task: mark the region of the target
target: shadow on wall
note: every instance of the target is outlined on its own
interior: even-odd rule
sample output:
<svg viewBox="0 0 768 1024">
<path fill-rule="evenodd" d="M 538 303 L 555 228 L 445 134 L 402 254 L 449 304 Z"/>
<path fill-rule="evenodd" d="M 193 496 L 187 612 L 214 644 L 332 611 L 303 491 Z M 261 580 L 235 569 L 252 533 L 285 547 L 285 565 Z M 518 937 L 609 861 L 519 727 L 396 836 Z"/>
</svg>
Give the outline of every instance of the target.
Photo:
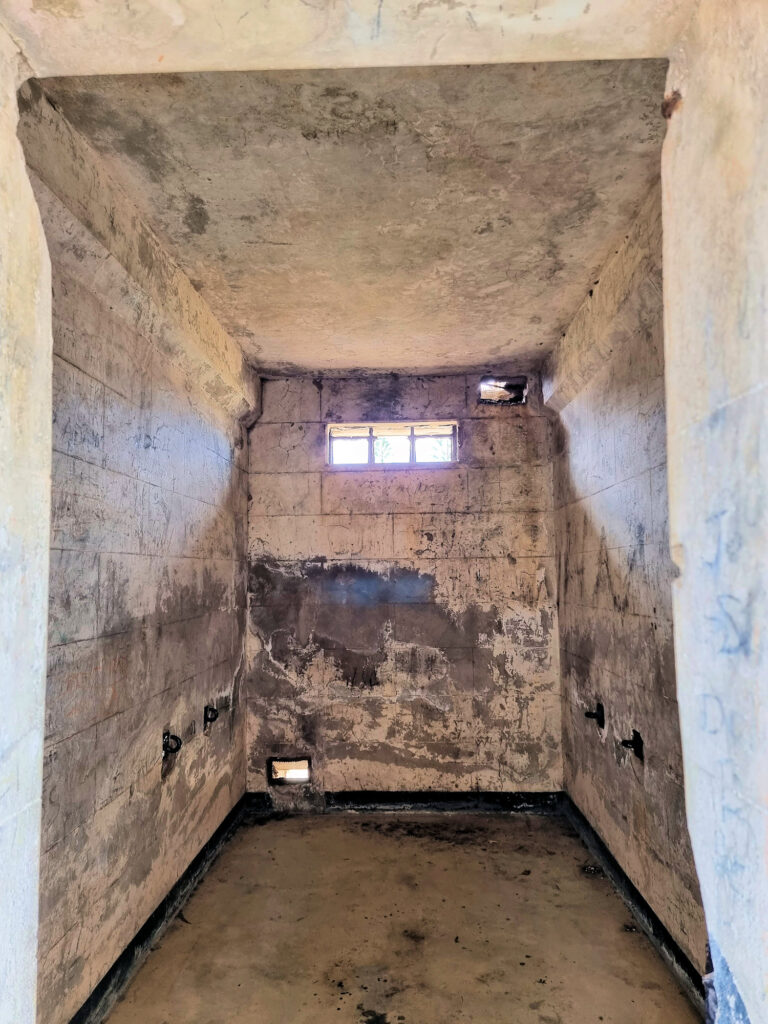
<svg viewBox="0 0 768 1024">
<path fill-rule="evenodd" d="M 642 306 L 638 336 L 563 410 L 555 434 L 555 519 L 558 556 L 558 605 L 563 696 L 563 746 L 566 789 L 698 970 L 706 973 L 707 934 L 686 821 L 682 758 L 676 690 L 671 586 L 676 570 L 669 553 L 668 537 L 663 369 L 659 317 L 644 320 Z M 590 716 L 602 703 L 606 722 L 603 728 Z"/>
</svg>

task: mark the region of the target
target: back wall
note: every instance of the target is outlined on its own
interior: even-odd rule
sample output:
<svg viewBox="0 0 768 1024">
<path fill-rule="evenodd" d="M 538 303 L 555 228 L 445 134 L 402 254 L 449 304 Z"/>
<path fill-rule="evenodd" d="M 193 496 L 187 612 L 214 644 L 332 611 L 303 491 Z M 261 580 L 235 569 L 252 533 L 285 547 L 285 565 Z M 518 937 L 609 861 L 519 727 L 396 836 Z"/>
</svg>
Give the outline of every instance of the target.
<svg viewBox="0 0 768 1024">
<path fill-rule="evenodd" d="M 315 784 L 320 790 L 559 790 L 562 784 L 560 702 L 549 423 L 543 412 L 537 382 L 525 407 L 492 407 L 477 404 L 478 378 L 462 376 L 320 379 L 298 378 L 266 381 L 263 393 L 264 413 L 250 435 L 249 602 L 247 645 L 247 765 L 249 790 L 265 789 L 265 760 L 271 755 L 303 753 L 313 756 Z M 458 419 L 461 439 L 458 465 L 404 469 L 343 469 L 326 466 L 325 429 L 328 422 Z"/>
</svg>

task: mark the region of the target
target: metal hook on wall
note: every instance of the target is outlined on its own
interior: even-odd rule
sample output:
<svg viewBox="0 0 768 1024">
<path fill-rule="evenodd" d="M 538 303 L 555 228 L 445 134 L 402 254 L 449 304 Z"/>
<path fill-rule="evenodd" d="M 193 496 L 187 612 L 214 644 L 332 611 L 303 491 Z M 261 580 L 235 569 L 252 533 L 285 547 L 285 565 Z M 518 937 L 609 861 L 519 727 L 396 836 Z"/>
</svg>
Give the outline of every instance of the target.
<svg viewBox="0 0 768 1024">
<path fill-rule="evenodd" d="M 183 743 L 182 739 L 178 736 L 167 731 L 164 731 L 162 737 L 162 744 L 163 756 L 164 760 L 169 754 L 174 754 L 179 751 Z"/>
<path fill-rule="evenodd" d="M 642 762 L 644 762 L 644 743 L 641 735 L 637 730 L 633 730 L 631 739 L 627 739 L 621 740 L 621 746 L 632 750 L 635 756 Z"/>
<path fill-rule="evenodd" d="M 601 702 L 597 702 L 595 710 L 585 712 L 585 718 L 591 719 L 595 720 L 597 725 L 601 730 L 605 728 L 605 713 L 603 704 Z"/>
</svg>

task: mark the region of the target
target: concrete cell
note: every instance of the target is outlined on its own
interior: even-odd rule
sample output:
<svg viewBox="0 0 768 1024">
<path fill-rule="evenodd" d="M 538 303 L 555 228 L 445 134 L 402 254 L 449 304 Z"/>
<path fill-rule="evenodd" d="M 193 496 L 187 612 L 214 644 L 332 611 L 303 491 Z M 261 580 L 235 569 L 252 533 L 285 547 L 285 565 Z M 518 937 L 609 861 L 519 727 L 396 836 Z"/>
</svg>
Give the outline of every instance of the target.
<svg viewBox="0 0 768 1024">
<path fill-rule="evenodd" d="M 721 1024 L 753 1024 L 767 1017 L 762 922 L 766 917 L 765 668 L 765 288 L 765 20 L 757 3 L 587 4 L 579 14 L 390 7 L 267 11 L 256 40 L 239 5 L 218 14 L 150 2 L 143 19 L 87 1 L 26 5 L 10 0 L 0 28 L 0 252 L 0 443 L 1 679 L 13 683 L 1 729 L 0 850 L 9 875 L 1 909 L 0 1024 L 33 1024 L 33 946 L 39 945 L 39 1021 L 65 1024 L 245 790 L 264 790 L 266 757 L 300 750 L 313 755 L 316 789 L 568 790 L 697 969 L 714 959 Z M 325 429 L 334 421 L 458 419 L 459 465 L 434 470 L 335 471 L 326 466 Z M 513 410 L 476 404 L 480 371 L 527 373 L 529 403 Z M 655 178 L 664 125 L 659 109 L 666 62 L 670 55 L 662 196 Z M 157 740 L 167 727 L 185 738 L 181 752 L 164 761 Z M 39 937 L 35 923 L 41 792 L 43 849 Z M 212 701 L 224 712 L 218 727 L 202 732 L 201 706 Z M 49 674 L 43 733 L 42 680 L 47 600 Z M 642 763 L 621 743 L 636 728 L 646 740 Z M 607 707 L 604 731 L 583 715 L 599 698 Z M 91 78 L 114 70 L 151 72 L 140 78 Z"/>
</svg>

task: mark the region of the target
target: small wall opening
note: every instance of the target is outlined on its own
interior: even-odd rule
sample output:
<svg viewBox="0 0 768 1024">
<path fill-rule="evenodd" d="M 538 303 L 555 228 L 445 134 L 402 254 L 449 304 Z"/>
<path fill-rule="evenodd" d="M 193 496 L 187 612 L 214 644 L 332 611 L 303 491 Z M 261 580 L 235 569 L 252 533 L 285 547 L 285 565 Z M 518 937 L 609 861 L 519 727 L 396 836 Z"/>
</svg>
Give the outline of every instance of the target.
<svg viewBox="0 0 768 1024">
<path fill-rule="evenodd" d="M 303 784 L 311 782 L 311 758 L 269 758 L 267 762 L 267 777 L 270 785 L 280 785 Z"/>
<path fill-rule="evenodd" d="M 528 389 L 528 382 L 526 376 L 503 377 L 491 375 L 482 378 L 478 387 L 478 404 L 505 405 L 521 405 L 526 403 Z"/>
</svg>

